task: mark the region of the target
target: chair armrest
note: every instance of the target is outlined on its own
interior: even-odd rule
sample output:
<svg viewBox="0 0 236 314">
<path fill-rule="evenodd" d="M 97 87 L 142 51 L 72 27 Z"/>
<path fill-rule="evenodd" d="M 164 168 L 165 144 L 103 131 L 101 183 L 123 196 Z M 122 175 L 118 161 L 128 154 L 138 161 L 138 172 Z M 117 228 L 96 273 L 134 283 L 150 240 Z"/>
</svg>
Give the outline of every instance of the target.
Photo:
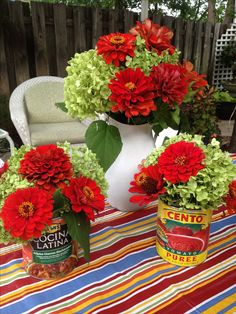
<svg viewBox="0 0 236 314">
<path fill-rule="evenodd" d="M 26 115 L 24 103 L 24 86 L 21 86 L 22 84 L 16 88 L 13 92 L 11 96 L 9 101 L 10 113 L 11 119 L 24 145 L 31 145 L 30 135 L 27 117 Z"/>
</svg>

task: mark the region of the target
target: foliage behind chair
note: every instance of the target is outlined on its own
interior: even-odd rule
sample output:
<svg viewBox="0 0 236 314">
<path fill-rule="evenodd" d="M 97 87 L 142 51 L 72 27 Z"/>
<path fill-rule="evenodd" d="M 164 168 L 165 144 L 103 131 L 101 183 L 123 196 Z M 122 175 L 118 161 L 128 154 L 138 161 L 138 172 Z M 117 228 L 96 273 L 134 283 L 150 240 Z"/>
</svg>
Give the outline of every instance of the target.
<svg viewBox="0 0 236 314">
<path fill-rule="evenodd" d="M 10 113 L 12 121 L 24 144 L 34 145 L 35 146 L 45 144 L 68 141 L 73 144 L 83 143 L 85 140 L 86 125 L 79 121 L 70 117 L 55 106 L 55 103 L 59 102 L 63 102 L 64 98 L 63 94 L 64 88 L 63 89 L 64 82 L 63 78 L 48 76 L 42 76 L 30 79 L 20 84 L 13 92 L 10 98 Z"/>
</svg>

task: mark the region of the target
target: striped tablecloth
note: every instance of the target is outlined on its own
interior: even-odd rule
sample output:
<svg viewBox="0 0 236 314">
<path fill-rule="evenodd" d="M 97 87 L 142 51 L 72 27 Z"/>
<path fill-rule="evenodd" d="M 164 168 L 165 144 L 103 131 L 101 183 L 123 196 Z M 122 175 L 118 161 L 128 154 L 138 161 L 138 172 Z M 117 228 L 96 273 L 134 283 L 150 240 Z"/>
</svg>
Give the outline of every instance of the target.
<svg viewBox="0 0 236 314">
<path fill-rule="evenodd" d="M 214 221 L 211 226 L 211 235 L 209 247 L 209 256 L 203 264 L 195 267 L 181 267 L 170 264 L 164 261 L 157 255 L 155 247 L 156 229 L 156 205 L 146 209 L 128 213 L 123 213 L 108 207 L 98 219 L 92 228 L 91 239 L 91 260 L 88 265 L 83 258 L 80 259 L 78 267 L 63 279 L 47 281 L 41 281 L 28 276 L 21 267 L 22 256 L 20 247 L 17 245 L 1 246 L 1 313 L 5 314 L 40 313 L 105 313 L 109 314 L 128 313 L 169 313 L 173 314 L 186 313 L 236 313 L 235 295 L 236 289 L 236 247 L 235 243 L 236 227 L 236 215 L 231 215 L 227 212 L 218 212 L 214 217 Z"/>
</svg>

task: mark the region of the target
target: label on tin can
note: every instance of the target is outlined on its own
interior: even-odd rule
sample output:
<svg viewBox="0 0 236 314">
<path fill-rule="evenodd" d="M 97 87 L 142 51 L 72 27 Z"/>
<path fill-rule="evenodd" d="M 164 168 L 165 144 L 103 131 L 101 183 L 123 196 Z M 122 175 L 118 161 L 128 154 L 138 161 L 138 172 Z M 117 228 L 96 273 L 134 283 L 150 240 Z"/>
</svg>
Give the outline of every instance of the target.
<svg viewBox="0 0 236 314">
<path fill-rule="evenodd" d="M 68 232 L 66 224 L 55 223 L 47 228 L 46 233 L 39 238 L 30 241 L 32 248 L 32 256 L 33 262 L 37 263 L 46 264 L 51 264 L 59 262 L 69 257 L 72 253 L 72 240 Z"/>
<path fill-rule="evenodd" d="M 172 206 L 167 205 L 159 200 L 157 218 L 157 238 L 156 247 L 159 255 L 164 259 L 171 263 L 182 266 L 193 266 L 201 263 L 207 258 L 207 249 L 209 237 L 209 229 L 211 218 L 209 211 L 199 210 L 200 211 L 180 210 Z"/>
<path fill-rule="evenodd" d="M 44 234 L 40 238 L 30 241 L 22 246 L 23 260 L 23 266 L 28 274 L 36 278 L 41 279 L 52 279 L 59 278 L 65 275 L 71 271 L 76 267 L 78 259 L 78 250 L 77 243 L 71 239 L 67 229 L 67 225 L 62 218 L 57 218 L 53 220 L 53 224 L 47 228 Z"/>
</svg>

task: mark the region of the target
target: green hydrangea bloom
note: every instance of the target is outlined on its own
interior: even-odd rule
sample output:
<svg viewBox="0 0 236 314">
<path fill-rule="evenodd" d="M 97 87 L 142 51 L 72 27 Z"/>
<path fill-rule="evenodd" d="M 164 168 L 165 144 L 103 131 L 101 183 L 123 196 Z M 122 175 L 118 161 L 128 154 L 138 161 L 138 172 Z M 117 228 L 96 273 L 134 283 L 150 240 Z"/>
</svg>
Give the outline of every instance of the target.
<svg viewBox="0 0 236 314">
<path fill-rule="evenodd" d="M 236 176 L 236 167 L 233 163 L 228 152 L 223 152 L 220 148 L 220 143 L 214 139 L 207 145 L 204 144 L 200 135 L 181 134 L 166 140 L 162 147 L 154 150 L 147 158 L 144 163 L 145 167 L 156 163 L 160 154 L 164 151 L 166 147 L 173 143 L 183 140 L 193 142 L 204 151 L 205 155 L 204 163 L 205 167 L 198 172 L 196 176 L 190 178 L 187 183 L 171 184 L 173 183 L 168 182 L 166 188 L 167 193 L 161 199 L 171 205 L 177 205 L 183 209 L 194 209 L 198 210 L 202 209 L 209 210 L 216 209 L 222 202 L 222 198 L 228 191 L 228 185 Z"/>
<path fill-rule="evenodd" d="M 73 169 L 76 176 L 82 175 L 91 179 L 95 181 L 101 189 L 101 191 L 106 197 L 107 195 L 108 185 L 103 169 L 98 162 L 96 155 L 92 151 L 88 149 L 86 145 L 74 146 L 70 147 L 70 143 L 66 143 L 62 145 L 58 145 L 58 146 L 63 148 L 70 156 L 71 154 L 71 160 L 73 165 Z"/>
<path fill-rule="evenodd" d="M 149 75 L 151 71 L 152 66 L 156 66 L 161 63 L 164 63 L 175 64 L 179 62 L 179 56 L 180 52 L 176 49 L 174 53 L 175 54 L 170 55 L 167 50 L 163 51 L 159 56 L 155 50 L 149 51 L 146 48 L 145 44 L 145 40 L 143 39 L 139 36 L 137 36 L 136 39 L 136 44 L 135 55 L 133 58 L 129 56 L 126 57 L 126 67 L 133 68 L 141 68 L 146 75 Z"/>
<path fill-rule="evenodd" d="M 76 53 L 74 57 L 69 62 L 69 66 L 66 68 L 68 75 L 65 79 L 64 93 L 65 105 L 68 110 L 68 112 L 72 117 L 81 119 L 82 120 L 89 117 L 94 118 L 96 117 L 96 113 L 102 113 L 110 111 L 112 104 L 108 98 L 111 92 L 107 85 L 114 76 L 114 72 L 118 70 L 113 64 L 108 65 L 101 56 L 97 54 L 96 50 L 90 50 L 82 53 Z"/>
</svg>

